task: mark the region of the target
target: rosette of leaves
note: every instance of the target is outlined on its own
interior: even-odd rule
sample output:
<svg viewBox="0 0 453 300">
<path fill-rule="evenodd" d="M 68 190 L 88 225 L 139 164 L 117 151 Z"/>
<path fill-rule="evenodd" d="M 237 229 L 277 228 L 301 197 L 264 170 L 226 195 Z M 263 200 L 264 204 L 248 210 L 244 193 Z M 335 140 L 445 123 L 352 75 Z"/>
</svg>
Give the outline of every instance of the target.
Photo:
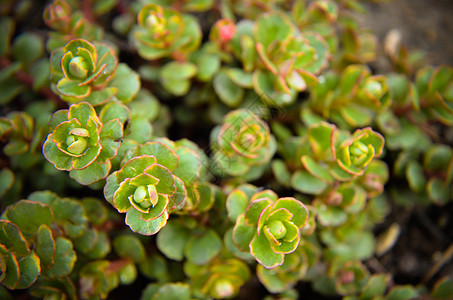
<svg viewBox="0 0 453 300">
<path fill-rule="evenodd" d="M 365 266 L 359 261 L 352 260 L 343 263 L 339 261 L 334 261 L 331 265 L 328 273 L 335 282 L 335 289 L 338 294 L 345 296 L 350 295 L 354 295 L 359 293 L 365 285 L 369 277 L 369 273 Z"/>
<path fill-rule="evenodd" d="M 214 153 L 213 161 L 220 167 L 219 173 L 224 172 L 229 175 L 252 179 L 259 177 L 272 157 L 276 150 L 276 143 L 270 132 L 267 124 L 250 111 L 242 109 L 238 109 L 231 112 L 226 115 L 223 120 L 223 124 L 213 129 L 211 133 L 211 147 Z"/>
<path fill-rule="evenodd" d="M 369 68 L 364 65 L 351 65 L 344 69 L 340 76 L 333 73 L 327 73 L 312 91 L 308 105 L 310 110 L 303 109 L 301 115 L 302 119 L 307 125 L 311 125 L 315 120 L 321 120 L 321 117 L 330 119 L 342 128 L 353 128 L 367 126 L 371 125 L 375 118 L 381 113 L 387 110 L 391 104 L 391 97 L 386 77 L 379 75 L 371 75 Z M 310 111 L 317 115 L 315 116 L 311 115 Z"/>
<path fill-rule="evenodd" d="M 246 83 L 241 78 L 248 77 L 252 72 L 251 83 L 255 92 L 271 105 L 287 105 L 294 101 L 297 92 L 303 91 L 309 86 L 314 86 L 317 82 L 316 75 L 327 65 L 329 47 L 322 36 L 313 32 L 300 33 L 286 14 L 273 12 L 261 15 L 254 23 L 247 21 L 242 21 L 237 24 L 236 34 L 231 41 L 233 52 L 241 61 L 244 69 L 231 74 L 228 80 L 224 79 L 225 84 L 234 83 L 240 87 Z M 225 98 L 220 94 L 220 99 Z"/>
<path fill-rule="evenodd" d="M 142 294 L 141 299 L 146 300 L 173 299 L 184 300 L 192 300 L 190 285 L 186 283 L 178 282 L 168 282 L 166 283 L 154 283 L 150 284 L 144 289 Z"/>
<path fill-rule="evenodd" d="M 50 59 L 50 68 L 52 87 L 59 96 L 65 101 L 72 103 L 86 101 L 93 105 L 100 105 L 115 97 L 125 103 L 132 100 L 139 90 L 140 84 L 138 75 L 125 64 L 118 64 L 118 60 L 116 54 L 112 48 L 106 44 L 96 42 L 92 43 L 82 39 L 75 39 L 66 44 L 66 46 L 55 49 L 52 53 Z"/>
<path fill-rule="evenodd" d="M 112 78 L 118 63 L 117 57 L 113 50 L 107 45 L 98 43 L 94 44 L 82 39 L 76 39 L 69 42 L 66 46 L 55 49 L 52 53 L 50 58 L 51 68 L 51 79 L 54 89 L 64 101 L 75 102 L 86 101 L 94 105 L 97 105 L 105 102 L 112 98 L 118 89 L 111 87 L 106 87 L 106 85 Z"/>
<path fill-rule="evenodd" d="M 12 112 L 4 117 L 0 117 L 0 140 L 8 143 L 3 149 L 4 153 L 9 156 L 24 154 L 28 151 L 33 138 L 34 130 L 34 121 L 32 117 L 25 112 Z"/>
<path fill-rule="evenodd" d="M 291 15 L 293 21 L 297 27 L 305 32 L 316 32 L 323 36 L 329 46 L 330 53 L 333 57 L 337 53 L 339 46 L 339 37 L 337 33 L 338 27 L 341 27 L 341 17 L 343 16 L 345 8 L 344 6 L 339 6 L 335 1 L 327 0 L 323 0 L 306 3 L 301 1 L 297 2 L 292 6 Z"/>
<path fill-rule="evenodd" d="M 286 140 L 281 147 L 281 153 L 285 160 L 276 160 L 273 165 L 274 174 L 277 180 L 283 184 L 292 186 L 296 190 L 307 194 L 322 195 L 329 192 L 325 199 L 327 203 L 359 204 L 354 199 L 363 199 L 366 190 L 369 195 L 378 194 L 388 176 L 388 169 L 379 161 L 375 159 L 383 153 L 384 139 L 381 135 L 370 128 L 358 129 L 352 134 L 347 131 L 339 130 L 332 124 L 322 122 L 311 125 L 304 136 Z M 338 183 L 354 182 L 353 186 L 339 188 L 344 192 L 337 193 Z M 354 154 L 355 144 L 362 149 Z M 346 198 L 350 200 L 343 202 Z M 290 165 L 293 170 L 289 170 Z M 333 186 L 337 182 L 336 188 Z"/>
<path fill-rule="evenodd" d="M 199 158 L 189 149 L 185 147 L 180 147 L 175 151 L 162 142 L 150 142 L 129 150 L 125 157 L 125 162 L 121 169 L 111 174 L 107 179 L 104 191 L 105 198 L 121 213 L 126 213 L 126 224 L 135 232 L 145 235 L 151 235 L 157 233 L 166 223 L 170 212 L 181 208 L 186 198 L 187 193 L 184 179 L 188 182 L 194 181 L 199 177 L 191 175 L 198 173 L 201 166 Z M 180 177 L 174 174 L 182 174 Z"/>
<path fill-rule="evenodd" d="M 249 280 L 251 275 L 248 266 L 240 260 L 235 258 L 228 259 L 215 259 L 208 265 L 201 267 L 187 262 L 184 266 L 184 270 L 188 277 L 191 278 L 191 285 L 195 293 L 200 293 L 199 297 L 203 297 L 208 296 L 217 299 L 229 299 L 237 296 L 240 288 Z"/>
<path fill-rule="evenodd" d="M 49 52 L 59 47 L 62 47 L 69 41 L 76 38 L 81 38 L 93 41 L 100 41 L 104 33 L 101 27 L 94 24 L 87 19 L 81 11 L 77 10 L 73 11 L 72 7 L 64 0 L 55 0 L 47 5 L 43 13 L 43 19 L 47 26 L 48 26 L 57 32 L 49 32 L 49 38 L 46 45 Z"/>
<path fill-rule="evenodd" d="M 257 265 L 257 269 L 256 273 L 260 281 L 270 293 L 280 293 L 288 290 L 294 286 L 299 280 L 304 279 L 308 270 L 317 264 L 320 258 L 321 252 L 319 248 L 306 240 L 300 242 L 300 244 L 295 251 L 285 256 L 285 260 L 283 264 L 272 269 L 266 269 L 261 265 Z"/>
<path fill-rule="evenodd" d="M 58 169 L 63 170 L 70 171 L 70 177 L 81 184 L 86 185 L 91 184 L 107 177 L 111 167 L 111 159 L 116 156 L 120 144 L 120 140 L 123 135 L 123 125 L 118 118 L 115 118 L 115 114 L 104 114 L 102 109 L 100 114 L 103 117 L 99 118 L 92 105 L 86 102 L 71 105 L 68 110 L 60 110 L 54 113 L 50 121 L 51 132 L 43 145 L 43 153 L 46 159 Z M 115 102 L 113 111 L 122 109 L 123 105 Z M 103 109 L 107 110 L 111 106 L 107 106 Z"/>
<path fill-rule="evenodd" d="M 397 161 L 395 163 L 395 168 L 399 175 L 405 175 L 411 190 L 421 196 L 419 199 L 428 199 L 433 202 L 442 205 L 452 200 L 451 185 L 453 178 L 453 152 L 451 148 L 442 144 L 434 144 L 428 148 L 421 159 L 420 154 L 414 152 L 404 151 L 399 153 Z"/>
<path fill-rule="evenodd" d="M 53 228 L 58 224 L 65 227 L 65 232 L 72 233 L 75 227 L 85 225 L 86 221 L 82 207 L 76 202 L 58 203 L 58 199 L 49 205 L 35 200 L 22 200 L 8 207 L 5 213 L 5 219 L 0 222 L 1 227 L 0 234 L 0 250 L 2 258 L 1 262 L 2 273 L 1 280 L 3 285 L 10 289 L 22 289 L 27 288 L 34 284 L 40 275 L 50 279 L 63 277 L 71 274 L 76 258 L 76 254 L 73 248 L 73 244 L 70 239 L 56 232 Z M 64 215 L 73 214 L 69 219 Z M 63 204 L 72 204 L 65 208 Z M 74 212 L 74 208 L 80 208 Z"/>
<path fill-rule="evenodd" d="M 336 158 L 336 161 L 341 168 L 349 174 L 356 175 L 362 175 L 365 169 L 371 161 L 381 155 L 384 147 L 384 137 L 370 128 L 356 130 L 351 137 L 340 143 L 340 144 L 335 150 L 334 154 Z"/>
<path fill-rule="evenodd" d="M 432 118 L 448 126 L 453 125 L 453 68 L 449 66 L 441 66 L 436 68 L 430 67 L 426 67 L 419 70 L 416 74 L 415 82 L 420 98 L 420 105 L 428 114 Z"/>
<path fill-rule="evenodd" d="M 245 209 L 240 200 L 235 199 L 230 201 L 230 206 L 229 210 L 236 210 L 243 213 L 238 215 L 233 231 L 232 239 L 237 248 L 244 252 L 250 252 L 258 262 L 264 267 L 268 269 L 274 268 L 284 263 L 285 254 L 289 254 L 296 250 L 300 240 L 301 229 L 306 225 L 308 218 L 308 209 L 304 204 L 294 198 L 279 198 L 272 190 L 264 190 L 253 195 Z"/>
<path fill-rule="evenodd" d="M 189 54 L 197 49 L 201 41 L 201 30 L 197 21 L 193 16 L 186 14 L 182 14 L 172 8 L 155 4 L 147 4 L 139 11 L 137 19 L 139 24 L 133 29 L 132 33 L 139 55 L 148 60 L 154 60 L 159 58 L 172 56 L 177 57 L 185 57 Z"/>
</svg>

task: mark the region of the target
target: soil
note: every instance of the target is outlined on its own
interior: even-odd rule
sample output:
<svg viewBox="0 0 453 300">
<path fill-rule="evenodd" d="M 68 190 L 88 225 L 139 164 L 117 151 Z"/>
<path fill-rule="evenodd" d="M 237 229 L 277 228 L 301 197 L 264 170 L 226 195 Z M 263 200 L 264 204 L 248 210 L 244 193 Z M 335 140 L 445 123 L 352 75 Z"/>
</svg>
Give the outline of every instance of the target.
<svg viewBox="0 0 453 300">
<path fill-rule="evenodd" d="M 422 50 L 426 52 L 428 63 L 435 65 L 446 64 L 453 65 L 453 1 L 449 0 L 392 0 L 384 2 L 368 2 L 366 6 L 369 13 L 359 17 L 363 26 L 369 28 L 376 33 L 380 40 L 381 46 L 387 33 L 392 29 L 398 30 L 401 34 L 403 43 L 407 45 L 410 50 Z"/>
</svg>

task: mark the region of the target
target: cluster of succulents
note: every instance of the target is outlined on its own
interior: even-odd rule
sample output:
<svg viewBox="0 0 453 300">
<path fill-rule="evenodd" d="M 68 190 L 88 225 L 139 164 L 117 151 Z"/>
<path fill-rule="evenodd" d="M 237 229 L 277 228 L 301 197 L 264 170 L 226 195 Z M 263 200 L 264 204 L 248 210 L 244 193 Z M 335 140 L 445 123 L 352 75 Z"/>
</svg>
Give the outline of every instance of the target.
<svg viewBox="0 0 453 300">
<path fill-rule="evenodd" d="M 451 256 L 451 249 L 436 249 L 436 262 L 420 284 L 409 284 L 389 272 L 380 258 L 397 244 L 405 219 L 390 224 L 391 209 L 403 208 L 410 212 L 422 207 L 451 207 L 453 196 L 453 68 L 449 66 L 429 67 L 411 58 L 406 48 L 393 49 L 387 56 L 391 73 L 372 66 L 379 53 L 376 35 L 361 28 L 353 16 L 363 11 L 363 0 L 264 1 L 158 0 L 97 0 L 87 1 L 53 0 L 41 5 L 38 1 L 24 0 L 17 4 L 7 0 L 0 4 L 0 205 L 0 299 L 35 297 L 45 299 L 100 299 L 132 297 L 144 299 L 303 299 L 303 293 L 337 297 L 347 300 L 402 300 L 423 297 L 438 300 L 453 298 L 453 278 L 436 274 Z M 437 220 L 442 237 L 449 234 L 448 213 Z"/>
</svg>

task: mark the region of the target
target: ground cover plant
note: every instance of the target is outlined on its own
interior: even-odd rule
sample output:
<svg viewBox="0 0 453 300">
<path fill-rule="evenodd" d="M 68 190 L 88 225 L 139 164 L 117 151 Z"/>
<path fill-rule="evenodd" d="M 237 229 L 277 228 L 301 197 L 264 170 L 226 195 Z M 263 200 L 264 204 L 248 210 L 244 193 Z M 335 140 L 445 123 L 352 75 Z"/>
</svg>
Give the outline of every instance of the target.
<svg viewBox="0 0 453 300">
<path fill-rule="evenodd" d="M 356 16 L 366 14 L 363 0 L 243 0 L 161 0 L 7 1 L 0 3 L 0 138 L 0 299 L 269 299 L 330 299 L 363 300 L 453 299 L 452 245 L 453 153 L 453 67 L 428 65 L 419 52 L 412 52 L 391 34 L 382 46 L 377 37 L 358 23 Z M 388 68 L 381 68 L 377 61 L 385 60 Z"/>
</svg>

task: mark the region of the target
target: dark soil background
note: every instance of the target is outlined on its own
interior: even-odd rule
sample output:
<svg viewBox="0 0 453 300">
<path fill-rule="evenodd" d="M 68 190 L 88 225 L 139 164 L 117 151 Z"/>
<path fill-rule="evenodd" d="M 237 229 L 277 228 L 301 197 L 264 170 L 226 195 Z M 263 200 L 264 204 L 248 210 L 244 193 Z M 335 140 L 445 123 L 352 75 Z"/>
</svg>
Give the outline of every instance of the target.
<svg viewBox="0 0 453 300">
<path fill-rule="evenodd" d="M 426 51 L 428 63 L 435 65 L 446 64 L 453 65 L 453 0 L 391 0 L 386 2 L 370 2 L 366 4 L 368 14 L 359 16 L 360 21 L 363 26 L 370 29 L 377 34 L 380 39 L 381 45 L 386 34 L 392 29 L 396 29 L 401 33 L 403 42 L 407 45 L 410 50 L 422 50 Z"/>
</svg>

